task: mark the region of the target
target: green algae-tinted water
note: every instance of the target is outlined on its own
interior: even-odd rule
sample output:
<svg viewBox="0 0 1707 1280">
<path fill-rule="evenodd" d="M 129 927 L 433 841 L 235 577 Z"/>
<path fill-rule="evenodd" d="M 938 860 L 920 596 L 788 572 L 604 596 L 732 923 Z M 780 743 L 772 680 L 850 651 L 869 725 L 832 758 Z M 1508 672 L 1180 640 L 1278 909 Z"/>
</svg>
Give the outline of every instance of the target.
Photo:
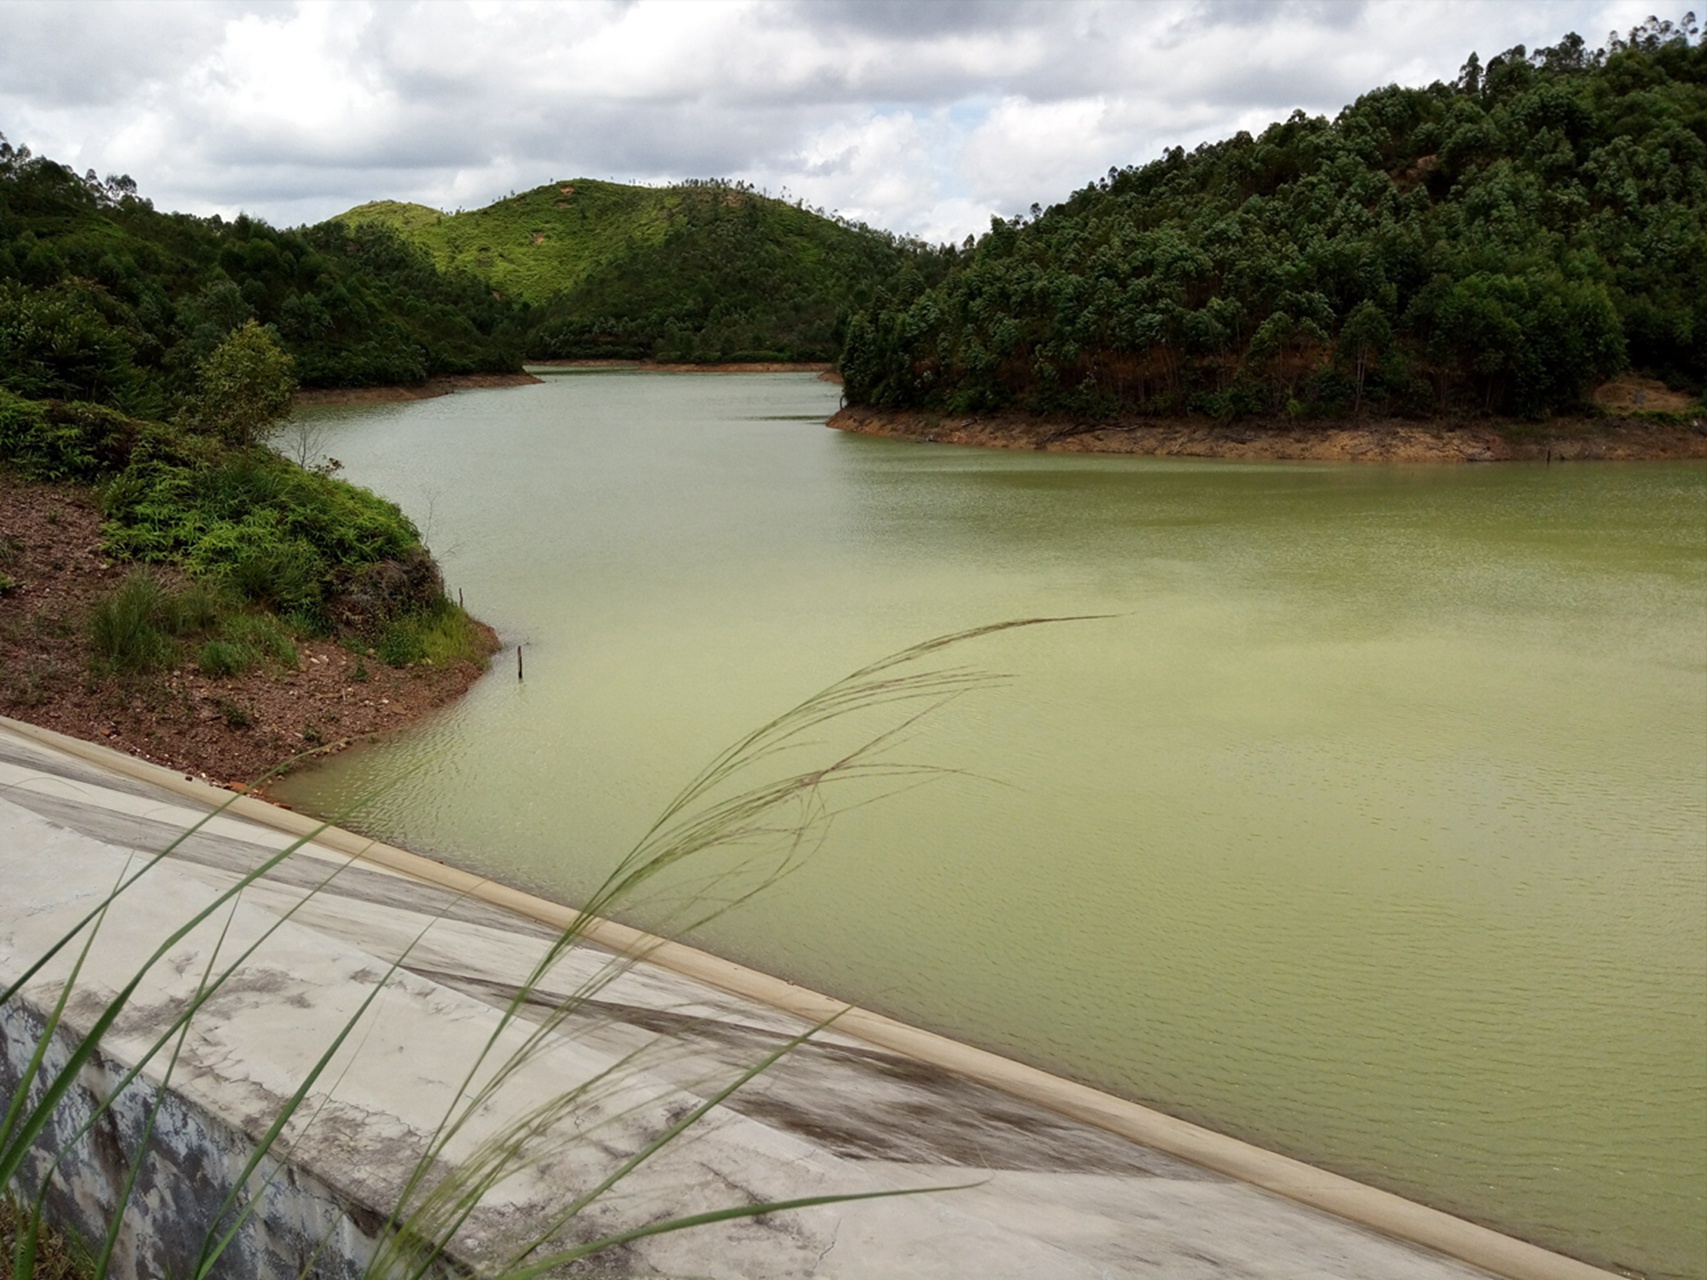
<svg viewBox="0 0 1707 1280">
<path fill-rule="evenodd" d="M 584 897 L 682 784 L 722 745 L 858 665 L 926 637 L 993 620 L 1042 614 L 1116 615 L 978 640 L 959 657 L 1016 679 L 959 701 L 917 732 L 902 754 L 966 772 L 843 815 L 804 868 L 695 937 L 713 950 L 1585 1258 L 1654 1275 L 1707 1277 L 1707 468 L 1685 464 L 1463 467 L 1260 465 L 974 451 L 850 437 L 821 428 L 838 391 L 805 375 L 559 374 L 534 387 L 319 414 L 348 476 L 400 501 L 421 525 L 471 609 L 528 648 L 525 684 L 506 657 L 463 703 L 397 742 L 348 754 L 282 788 L 296 805 L 331 814 L 378 782 L 389 786 L 355 825 L 572 901 Z"/>
</svg>

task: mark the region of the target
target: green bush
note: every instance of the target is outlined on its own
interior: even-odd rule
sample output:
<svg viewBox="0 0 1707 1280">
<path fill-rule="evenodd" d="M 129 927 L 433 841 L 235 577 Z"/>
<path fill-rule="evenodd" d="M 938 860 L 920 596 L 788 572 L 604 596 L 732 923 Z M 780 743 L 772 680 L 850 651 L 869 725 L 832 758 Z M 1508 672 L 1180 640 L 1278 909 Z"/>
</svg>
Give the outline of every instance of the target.
<svg viewBox="0 0 1707 1280">
<path fill-rule="evenodd" d="M 182 561 L 191 573 L 245 601 L 262 604 L 298 619 L 305 630 L 323 630 L 336 602 L 371 568 L 426 559 L 415 528 L 394 504 L 340 480 L 306 471 L 264 450 L 226 450 L 207 460 L 179 461 L 165 443 L 141 450 L 130 466 L 107 482 L 102 491 L 108 547 L 115 555 L 146 561 Z M 377 598 L 357 611 L 381 621 L 405 602 Z"/>
<path fill-rule="evenodd" d="M 293 361 L 274 333 L 251 319 L 231 331 L 198 366 L 195 391 L 188 403 L 183 421 L 193 429 L 213 435 L 231 445 L 246 446 L 261 443 L 288 413 L 297 386 Z"/>
<path fill-rule="evenodd" d="M 34 399 L 98 401 L 139 409 L 149 398 L 144 386 L 147 377 L 135 364 L 136 351 L 131 334 L 102 313 L 104 299 L 99 291 L 75 280 L 44 289 L 28 288 L 23 282 L 0 279 L 0 387 Z"/>
<path fill-rule="evenodd" d="M 74 453 L 66 458 L 67 446 L 75 446 L 75 439 L 54 439 L 48 429 L 45 405 L 22 398 L 0 387 L 0 456 L 29 478 L 52 480 L 66 478 L 65 471 L 79 471 L 91 461 Z"/>
<path fill-rule="evenodd" d="M 239 611 L 225 614 L 218 619 L 218 635 L 202 646 L 196 663 L 204 675 L 215 678 L 240 675 L 267 661 L 294 670 L 298 665 L 298 655 L 295 643 L 288 627 L 272 614 Z"/>
</svg>

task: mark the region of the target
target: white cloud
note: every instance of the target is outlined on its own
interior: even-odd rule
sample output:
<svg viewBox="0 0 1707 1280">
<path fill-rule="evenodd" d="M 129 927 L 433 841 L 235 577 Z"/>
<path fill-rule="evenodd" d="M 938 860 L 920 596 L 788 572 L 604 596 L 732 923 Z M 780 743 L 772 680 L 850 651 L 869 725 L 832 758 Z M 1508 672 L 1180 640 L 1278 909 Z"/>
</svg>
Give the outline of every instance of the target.
<svg viewBox="0 0 1707 1280">
<path fill-rule="evenodd" d="M 961 171 L 970 190 L 996 202 L 1002 212 L 1016 213 L 1032 202 L 1058 198 L 1108 169 L 1132 158 L 1129 130 L 1110 130 L 1110 102 L 1100 97 L 1071 99 L 1042 103 L 1012 97 L 1002 100 L 967 141 L 961 157 Z"/>
<path fill-rule="evenodd" d="M 950 240 L 985 228 L 989 218 L 1056 201 L 1106 170 L 1282 117 L 1295 107 L 1330 113 L 1368 87 L 1451 77 L 1472 47 L 1486 57 L 1515 43 L 1548 44 L 1573 28 L 1593 44 L 1644 19 L 1653 0 L 1567 0 L 1542 7 L 1480 0 L 1254 3 L 1247 0 L 1056 0 L 1045 4 L 939 0 L 589 0 L 585 3 L 291 3 L 0 3 L 0 131 L 74 166 L 132 173 L 158 205 L 200 212 L 248 210 L 280 223 L 317 219 L 378 196 L 471 208 L 515 189 L 576 175 L 636 180 L 718 175 L 747 178 L 880 226 Z"/>
</svg>

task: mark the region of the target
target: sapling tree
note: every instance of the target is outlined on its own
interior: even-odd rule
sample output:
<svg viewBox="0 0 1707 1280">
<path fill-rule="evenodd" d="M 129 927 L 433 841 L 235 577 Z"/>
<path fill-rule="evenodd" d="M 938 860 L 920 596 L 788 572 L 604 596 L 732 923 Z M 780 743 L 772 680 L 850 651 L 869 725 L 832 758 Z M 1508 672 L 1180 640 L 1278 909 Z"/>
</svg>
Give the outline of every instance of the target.
<svg viewBox="0 0 1707 1280">
<path fill-rule="evenodd" d="M 286 417 L 297 385 L 293 359 L 270 330 L 251 319 L 231 331 L 197 368 L 196 387 L 182 415 L 184 425 L 237 446 L 248 446 L 264 442 Z"/>
<path fill-rule="evenodd" d="M 1341 328 L 1337 344 L 1342 356 L 1352 367 L 1356 390 L 1353 413 L 1360 413 L 1364 386 L 1368 370 L 1377 358 L 1392 345 L 1393 337 L 1391 327 L 1381 309 L 1368 299 L 1353 308 Z"/>
<path fill-rule="evenodd" d="M 330 435 L 324 423 L 299 416 L 288 420 L 271 435 L 270 443 L 277 453 L 306 470 L 313 470 L 325 475 L 331 475 L 342 469 L 342 462 L 328 454 Z"/>
</svg>

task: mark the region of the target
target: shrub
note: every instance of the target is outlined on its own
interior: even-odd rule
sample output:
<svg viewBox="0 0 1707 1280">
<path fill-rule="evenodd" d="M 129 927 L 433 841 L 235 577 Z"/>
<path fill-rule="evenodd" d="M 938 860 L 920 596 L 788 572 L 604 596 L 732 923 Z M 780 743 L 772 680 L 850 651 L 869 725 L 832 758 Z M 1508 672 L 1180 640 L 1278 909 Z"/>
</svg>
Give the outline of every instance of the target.
<svg viewBox="0 0 1707 1280">
<path fill-rule="evenodd" d="M 0 455 L 27 478 L 37 480 L 90 482 L 112 469 L 125 466 L 142 433 L 143 425 L 123 414 L 100 405 L 77 402 L 42 402 L 23 399 L 0 387 Z"/>
<path fill-rule="evenodd" d="M 345 629 L 374 631 L 393 614 L 428 603 L 443 591 L 440 579 L 413 526 L 395 505 L 347 483 L 302 470 L 278 456 L 263 451 L 228 451 L 204 460 L 172 455 L 170 441 L 141 451 L 130 467 L 106 483 L 102 493 L 108 547 L 116 555 L 151 561 L 182 561 L 195 576 L 223 587 L 241 600 L 264 604 L 297 619 L 300 630 L 324 631 L 334 619 Z"/>
<path fill-rule="evenodd" d="M 102 316 L 99 291 L 71 283 L 45 290 L 31 290 L 10 281 L 0 281 L 0 387 L 34 399 L 97 400 L 134 404 L 147 397 L 143 387 L 145 376 L 134 362 L 135 350 L 123 329 Z"/>
</svg>

